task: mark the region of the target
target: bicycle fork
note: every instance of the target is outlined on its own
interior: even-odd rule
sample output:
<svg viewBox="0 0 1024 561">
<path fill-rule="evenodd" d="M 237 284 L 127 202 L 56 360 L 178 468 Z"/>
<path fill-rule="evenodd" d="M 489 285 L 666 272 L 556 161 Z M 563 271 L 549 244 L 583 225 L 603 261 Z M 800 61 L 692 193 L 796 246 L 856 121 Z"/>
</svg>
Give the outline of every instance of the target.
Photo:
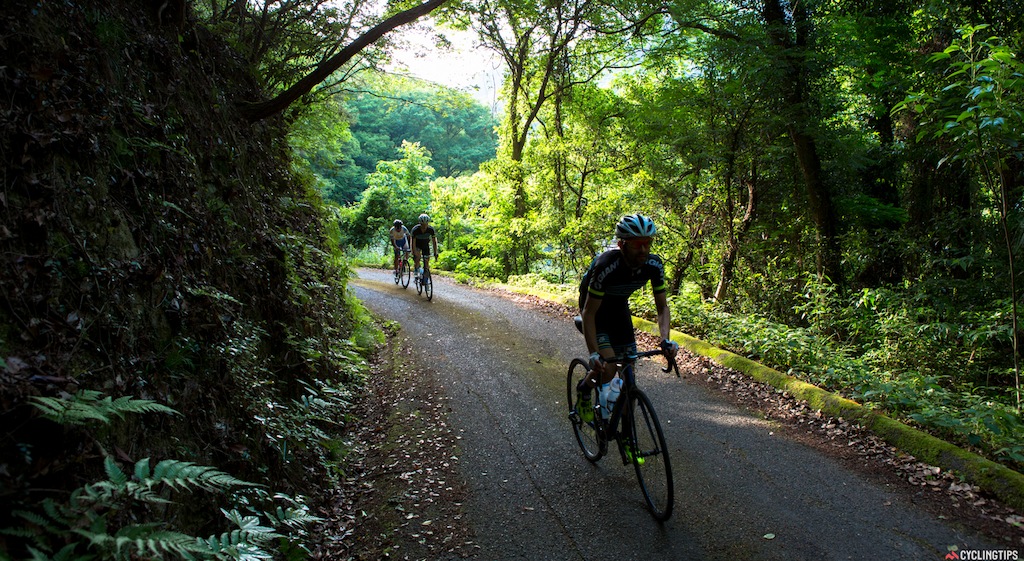
<svg viewBox="0 0 1024 561">
<path fill-rule="evenodd" d="M 627 392 L 622 392 L 613 406 L 611 416 L 600 424 L 599 434 L 601 434 L 600 442 L 602 454 L 606 454 L 609 440 L 614 439 L 617 445 L 623 464 L 628 464 L 627 450 L 628 434 L 630 430 L 624 411 L 623 403 L 628 399 Z"/>
</svg>

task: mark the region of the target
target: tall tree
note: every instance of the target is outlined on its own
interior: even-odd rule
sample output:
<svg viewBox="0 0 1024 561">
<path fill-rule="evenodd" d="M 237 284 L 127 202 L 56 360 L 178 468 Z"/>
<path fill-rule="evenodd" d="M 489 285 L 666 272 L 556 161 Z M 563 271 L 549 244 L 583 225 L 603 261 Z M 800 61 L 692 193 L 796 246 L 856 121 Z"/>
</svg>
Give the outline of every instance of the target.
<svg viewBox="0 0 1024 561">
<path fill-rule="evenodd" d="M 578 77 L 574 74 L 575 59 L 584 51 L 580 46 L 590 37 L 586 23 L 594 16 L 595 4 L 589 0 L 575 0 L 568 2 L 555 2 L 504 0 L 482 0 L 459 5 L 469 14 L 465 22 L 476 30 L 483 45 L 499 54 L 505 63 L 504 112 L 500 158 L 503 180 L 508 181 L 512 189 L 513 213 L 509 220 L 510 226 L 518 231 L 521 242 L 505 263 L 509 271 L 527 271 L 533 256 L 534 235 L 529 234 L 532 222 L 526 218 L 530 204 L 523 165 L 525 148 L 546 104 L 565 95 L 573 85 L 591 80 L 595 74 Z"/>
<path fill-rule="evenodd" d="M 317 65 L 313 70 L 285 89 L 275 97 L 266 101 L 242 103 L 242 113 L 252 122 L 258 121 L 281 112 L 303 96 L 307 94 L 341 68 L 367 47 L 395 28 L 412 22 L 445 4 L 449 0 L 428 0 L 423 3 L 395 14 L 391 16 L 364 32 L 336 53 Z"/>
<path fill-rule="evenodd" d="M 762 6 L 767 35 L 778 59 L 780 78 L 778 82 L 784 106 L 780 108 L 789 119 L 788 131 L 803 175 L 810 212 L 818 237 L 818 273 L 833 283 L 843 283 L 838 232 L 838 220 L 831 190 L 825 177 L 814 132 L 816 128 L 811 109 L 809 67 L 806 62 L 810 56 L 812 25 L 808 2 L 785 3 L 781 0 L 764 0 Z"/>
</svg>

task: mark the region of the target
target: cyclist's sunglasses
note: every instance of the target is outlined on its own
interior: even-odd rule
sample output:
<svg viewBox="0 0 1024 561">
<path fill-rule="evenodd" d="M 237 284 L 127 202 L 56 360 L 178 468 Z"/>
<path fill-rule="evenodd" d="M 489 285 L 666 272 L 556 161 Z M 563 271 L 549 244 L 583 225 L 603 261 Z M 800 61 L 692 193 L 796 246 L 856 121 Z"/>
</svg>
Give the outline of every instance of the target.
<svg viewBox="0 0 1024 561">
<path fill-rule="evenodd" d="M 646 249 L 650 248 L 652 242 L 652 238 L 645 237 L 643 238 L 634 238 L 623 240 L 624 243 L 634 250 Z"/>
</svg>

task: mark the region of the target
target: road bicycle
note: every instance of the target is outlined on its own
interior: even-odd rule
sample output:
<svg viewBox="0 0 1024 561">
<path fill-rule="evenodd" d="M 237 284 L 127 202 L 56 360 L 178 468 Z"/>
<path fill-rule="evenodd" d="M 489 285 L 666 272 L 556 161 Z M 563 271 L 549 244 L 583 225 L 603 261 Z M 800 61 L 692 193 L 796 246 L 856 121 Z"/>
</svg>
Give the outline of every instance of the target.
<svg viewBox="0 0 1024 561">
<path fill-rule="evenodd" d="M 394 273 L 394 280 L 396 285 L 400 283 L 403 288 L 408 288 L 412 274 L 412 266 L 409 260 L 409 251 L 402 251 L 402 255 L 399 262 L 399 268 Z"/>
<path fill-rule="evenodd" d="M 429 260 L 424 257 L 423 270 L 420 275 L 416 275 L 414 279 L 418 295 L 424 293 L 428 301 L 432 300 L 433 288 L 431 275 L 429 267 Z"/>
<path fill-rule="evenodd" d="M 586 459 L 595 464 L 607 453 L 609 441 L 615 440 L 624 466 L 632 463 L 647 506 L 656 520 L 665 522 L 671 515 L 674 503 L 673 477 L 668 449 L 662 428 L 650 399 L 636 384 L 634 368 L 637 359 L 664 354 L 662 350 L 632 353 L 616 363 L 620 365 L 619 372 L 623 385 L 607 419 L 602 414 L 599 398 L 599 383 L 581 393 L 577 390 L 579 382 L 591 376 L 588 359 L 576 358 L 571 361 L 567 376 L 567 402 L 571 408 L 569 414 L 576 440 Z M 584 420 L 577 401 L 588 394 L 593 408 L 588 417 L 593 420 Z M 663 372 L 674 370 L 679 377 L 678 365 L 671 359 L 668 367 L 662 367 Z"/>
</svg>

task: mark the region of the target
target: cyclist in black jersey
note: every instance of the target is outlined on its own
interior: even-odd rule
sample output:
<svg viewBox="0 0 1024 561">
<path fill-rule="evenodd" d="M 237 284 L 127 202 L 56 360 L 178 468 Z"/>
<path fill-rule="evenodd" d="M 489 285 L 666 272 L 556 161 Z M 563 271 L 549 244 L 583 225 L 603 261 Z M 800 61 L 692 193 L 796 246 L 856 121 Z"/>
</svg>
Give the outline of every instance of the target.
<svg viewBox="0 0 1024 561">
<path fill-rule="evenodd" d="M 670 312 L 667 302 L 664 266 L 661 257 L 650 253 L 650 246 L 657 229 L 651 218 L 638 214 L 624 216 L 616 226 L 617 248 L 606 251 L 595 258 L 584 277 L 585 291 L 581 296 L 583 331 L 591 358 L 591 369 L 598 375 L 601 384 L 608 383 L 616 374 L 616 365 L 605 360 L 620 359 L 637 348 L 628 300 L 629 296 L 650 281 L 652 287 L 657 313 L 657 323 L 662 341 L 661 346 L 673 359 L 679 345 L 670 339 Z M 588 378 L 585 382 L 595 383 Z"/>
<path fill-rule="evenodd" d="M 424 261 L 424 267 L 428 267 L 431 255 L 438 256 L 436 233 L 434 228 L 429 225 L 430 219 L 428 215 L 424 213 L 418 217 L 418 224 L 414 226 L 410 233 L 413 243 L 413 253 L 416 272 L 417 276 L 421 275 L 423 270 L 420 266 L 421 255 Z M 431 252 L 431 245 L 433 250 L 433 255 Z"/>
</svg>

